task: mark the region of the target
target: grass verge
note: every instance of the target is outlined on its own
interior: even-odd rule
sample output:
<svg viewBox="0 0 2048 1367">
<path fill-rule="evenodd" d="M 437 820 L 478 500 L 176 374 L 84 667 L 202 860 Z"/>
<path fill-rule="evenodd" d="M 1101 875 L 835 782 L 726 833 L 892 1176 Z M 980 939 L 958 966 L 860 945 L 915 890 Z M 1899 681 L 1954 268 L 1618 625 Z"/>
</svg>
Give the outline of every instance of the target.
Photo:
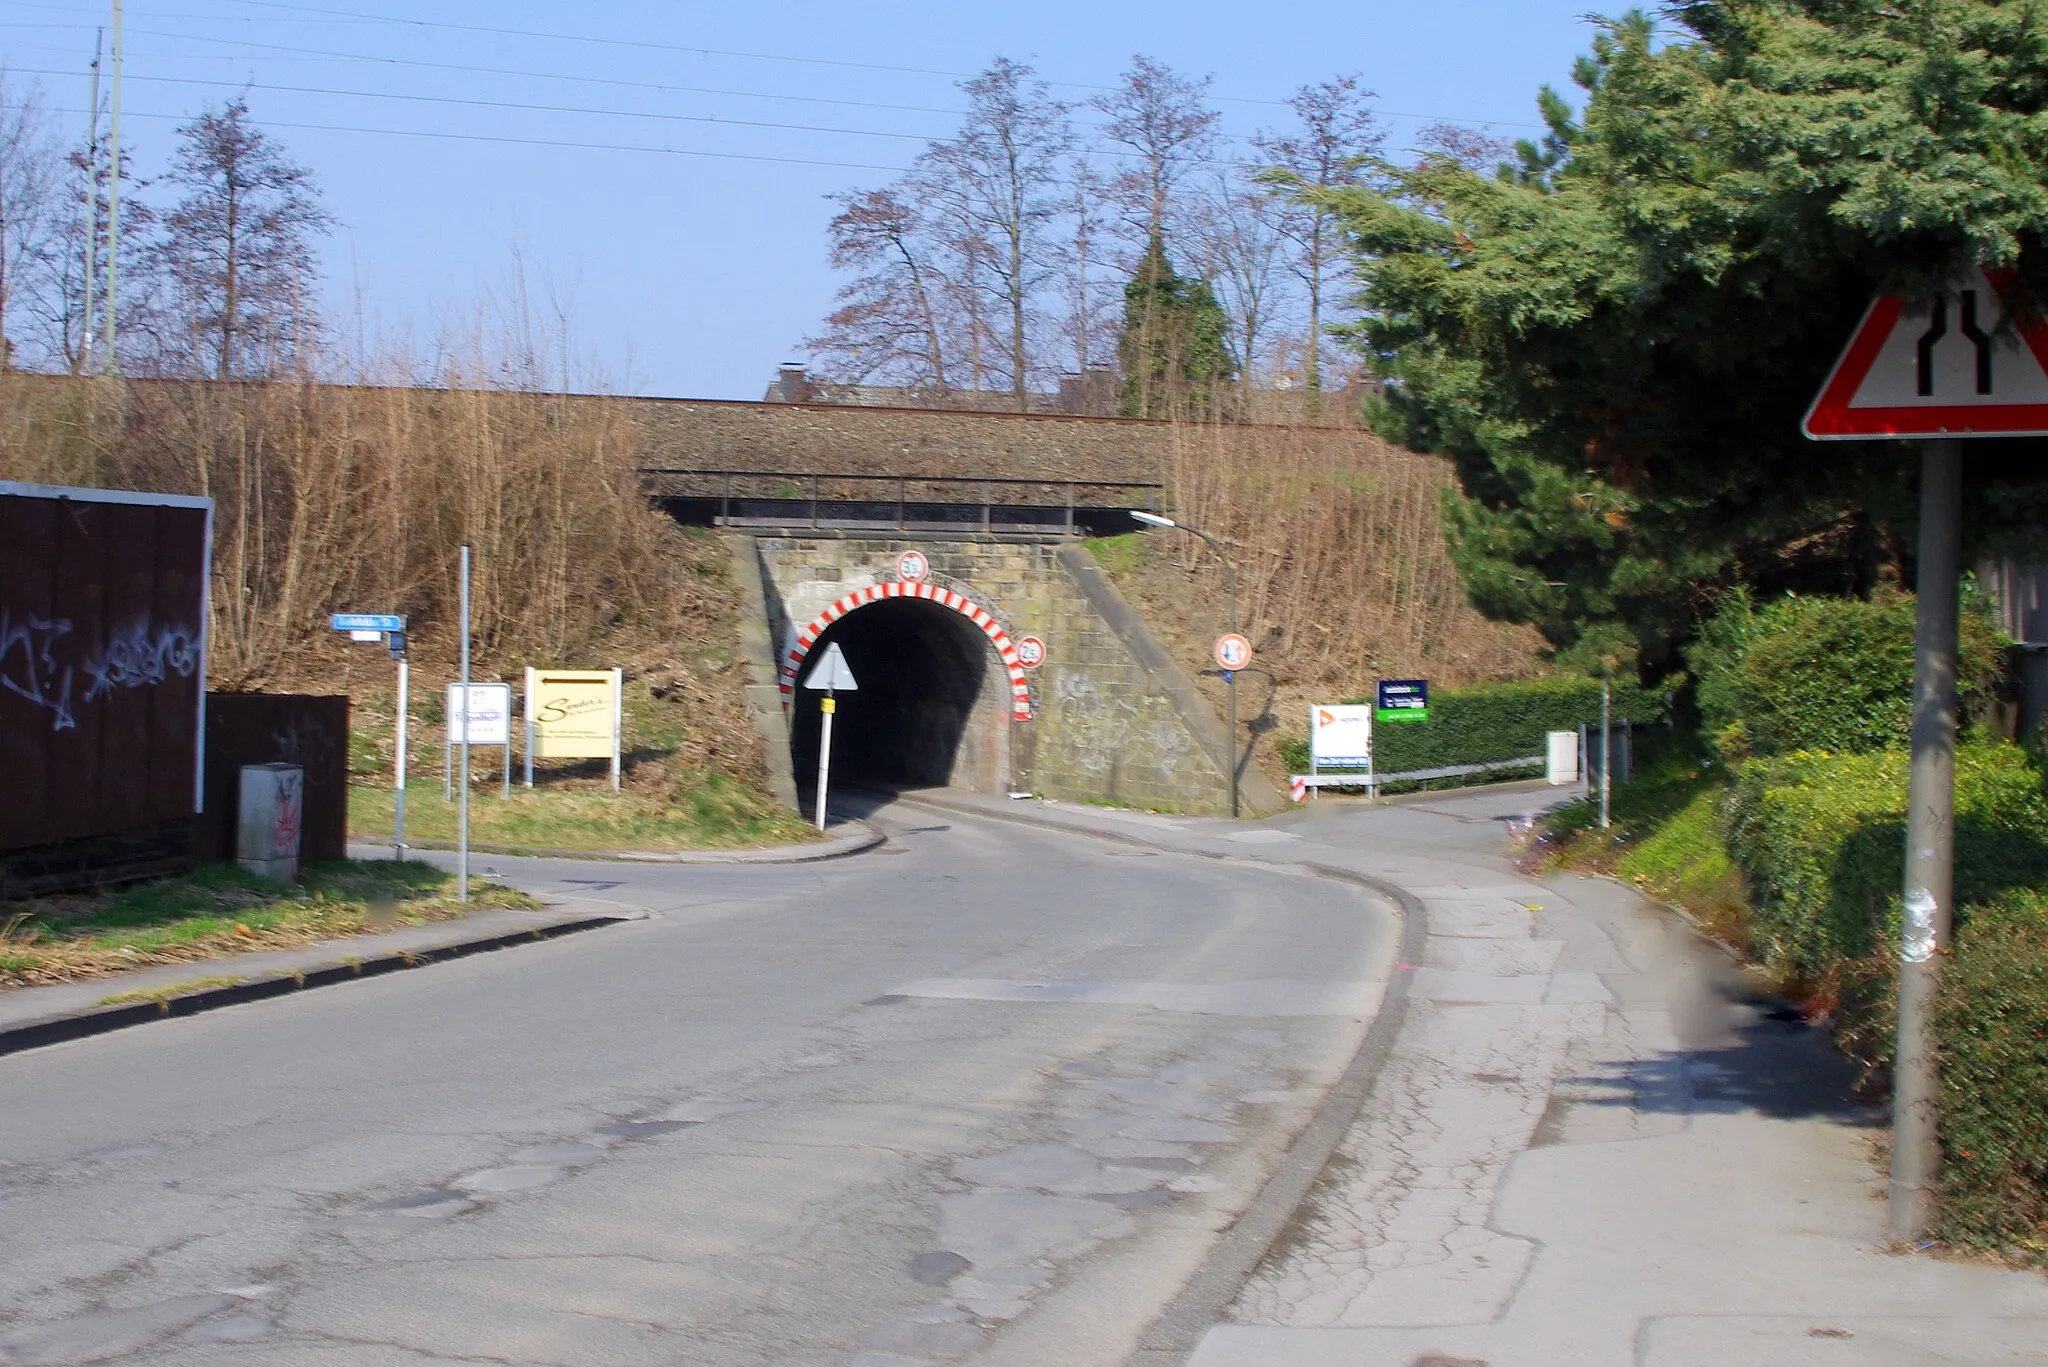
<svg viewBox="0 0 2048 1367">
<path fill-rule="evenodd" d="M 473 790 L 470 804 L 470 841 L 515 850 L 657 851 L 755 848 L 804 843 L 821 838 L 813 826 L 720 770 L 692 772 L 655 792 L 629 790 L 618 794 L 595 786 L 515 788 L 508 799 L 496 787 Z M 457 804 L 444 800 L 437 784 L 409 788 L 407 838 L 450 843 L 458 836 Z M 388 788 L 357 786 L 350 794 L 350 831 L 359 838 L 388 839 L 392 833 L 393 795 Z"/>
<path fill-rule="evenodd" d="M 216 959 L 241 953 L 291 948 L 325 939 L 376 932 L 458 917 L 483 908 L 534 908 L 540 904 L 516 890 L 473 880 L 468 904 L 451 899 L 451 874 L 416 861 L 341 861 L 304 865 L 301 885 L 287 886 L 256 877 L 234 864 L 209 864 L 190 875 L 99 894 L 63 895 L 0 903 L 0 990 L 96 978 L 141 968 Z"/>
<path fill-rule="evenodd" d="M 1747 956 L 1749 906 L 1743 880 L 1729 857 L 1726 843 L 1727 805 L 1732 785 L 1725 769 L 1675 746 L 1663 753 L 1646 753 L 1632 781 L 1615 787 L 1610 796 L 1610 827 L 1599 828 L 1597 796 L 1558 807 L 1545 822 L 1538 847 L 1547 863 L 1615 876 L 1692 915 L 1709 934 Z"/>
</svg>

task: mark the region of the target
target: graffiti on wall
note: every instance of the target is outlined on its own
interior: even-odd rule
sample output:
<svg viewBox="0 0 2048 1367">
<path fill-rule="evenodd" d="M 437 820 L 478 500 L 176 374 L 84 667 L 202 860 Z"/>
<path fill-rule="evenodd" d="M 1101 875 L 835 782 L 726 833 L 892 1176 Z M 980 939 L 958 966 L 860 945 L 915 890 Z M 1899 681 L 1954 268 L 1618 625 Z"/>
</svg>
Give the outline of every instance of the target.
<svg viewBox="0 0 2048 1367">
<path fill-rule="evenodd" d="M 70 618 L 43 618 L 32 614 L 16 619 L 7 609 L 0 609 L 0 687 L 50 712 L 53 732 L 77 727 L 73 696 L 82 704 L 98 701 L 122 690 L 156 686 L 171 678 L 193 678 L 201 665 L 202 645 L 195 628 L 178 624 L 155 625 L 139 618 L 109 633 L 104 645 L 93 649 L 76 632 Z M 75 691 L 81 679 L 85 685 L 82 696 Z"/>
</svg>

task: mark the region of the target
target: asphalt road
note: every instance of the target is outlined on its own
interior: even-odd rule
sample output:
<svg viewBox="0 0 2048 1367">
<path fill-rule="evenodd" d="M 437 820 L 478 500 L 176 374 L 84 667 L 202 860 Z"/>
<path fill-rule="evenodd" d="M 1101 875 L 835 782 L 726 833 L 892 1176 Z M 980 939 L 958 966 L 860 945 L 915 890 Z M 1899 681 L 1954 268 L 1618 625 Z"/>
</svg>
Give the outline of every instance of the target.
<svg viewBox="0 0 2048 1367">
<path fill-rule="evenodd" d="M 1355 1050 L 1391 965 L 1396 920 L 1376 898 L 1341 882 L 900 808 L 880 815 L 890 844 L 850 860 L 807 866 L 712 868 L 481 858 L 478 865 L 548 897 L 614 901 L 653 912 L 645 922 L 0 1058 L 0 1362 L 661 1364 L 1118 1363 L 1261 1184 Z"/>
</svg>

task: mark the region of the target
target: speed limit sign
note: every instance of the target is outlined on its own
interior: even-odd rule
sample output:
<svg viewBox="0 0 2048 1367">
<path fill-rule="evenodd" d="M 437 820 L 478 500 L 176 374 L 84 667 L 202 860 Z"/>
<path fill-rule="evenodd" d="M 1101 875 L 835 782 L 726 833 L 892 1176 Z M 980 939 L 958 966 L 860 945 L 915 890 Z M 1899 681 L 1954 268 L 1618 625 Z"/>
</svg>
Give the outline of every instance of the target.
<svg viewBox="0 0 2048 1367">
<path fill-rule="evenodd" d="M 1224 670 L 1234 672 L 1246 668 L 1251 662 L 1253 655 L 1251 644 L 1244 636 L 1236 633 L 1228 633 L 1218 637 L 1215 643 L 1213 655 L 1218 666 Z"/>
</svg>

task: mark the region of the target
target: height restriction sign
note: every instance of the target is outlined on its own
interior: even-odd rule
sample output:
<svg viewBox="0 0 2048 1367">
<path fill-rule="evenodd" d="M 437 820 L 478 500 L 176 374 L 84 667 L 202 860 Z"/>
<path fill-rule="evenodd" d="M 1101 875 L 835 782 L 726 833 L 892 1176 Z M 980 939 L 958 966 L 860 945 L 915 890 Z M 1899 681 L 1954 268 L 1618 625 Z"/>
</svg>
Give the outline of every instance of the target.
<svg viewBox="0 0 2048 1367">
<path fill-rule="evenodd" d="M 1804 435 L 1815 440 L 2048 435 L 2048 324 L 2034 318 L 2008 327 L 2002 289 L 2010 284 L 2010 273 L 1969 268 L 1944 288 L 1915 299 L 1884 293 L 1875 298 L 1803 422 Z"/>
</svg>

